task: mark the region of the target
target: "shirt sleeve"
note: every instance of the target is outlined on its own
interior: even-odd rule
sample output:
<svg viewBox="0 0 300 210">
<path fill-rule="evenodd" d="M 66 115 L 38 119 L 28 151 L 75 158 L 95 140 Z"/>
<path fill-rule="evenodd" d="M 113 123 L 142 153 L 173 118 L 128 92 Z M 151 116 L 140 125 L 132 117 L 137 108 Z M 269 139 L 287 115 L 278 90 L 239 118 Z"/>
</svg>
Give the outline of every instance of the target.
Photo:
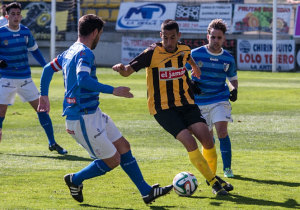
<svg viewBox="0 0 300 210">
<path fill-rule="evenodd" d="M 90 75 L 91 71 L 91 68 L 94 64 L 94 55 L 88 51 L 86 50 L 82 50 L 78 55 L 78 60 L 76 68 L 76 72 L 77 76 L 80 72 L 88 72 Z"/>
<path fill-rule="evenodd" d="M 143 68 L 148 67 L 150 66 L 152 57 L 154 50 L 155 49 L 148 47 L 150 48 L 145 49 L 142 53 L 129 62 L 129 64 L 136 72 Z"/>
<path fill-rule="evenodd" d="M 237 75 L 237 71 L 236 66 L 234 59 L 232 59 L 232 63 L 231 61 L 229 68 L 227 72 L 227 77 L 229 81 L 237 80 L 238 79 Z"/>
</svg>

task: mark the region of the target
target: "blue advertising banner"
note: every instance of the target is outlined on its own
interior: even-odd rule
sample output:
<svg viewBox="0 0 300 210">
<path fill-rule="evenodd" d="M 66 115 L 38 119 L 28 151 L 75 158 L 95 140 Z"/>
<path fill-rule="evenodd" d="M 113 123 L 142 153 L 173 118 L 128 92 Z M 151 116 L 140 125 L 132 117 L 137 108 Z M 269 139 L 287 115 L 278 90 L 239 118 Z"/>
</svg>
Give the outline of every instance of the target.
<svg viewBox="0 0 300 210">
<path fill-rule="evenodd" d="M 116 30 L 140 30 L 145 31 L 143 30 L 154 31 L 160 31 L 160 26 L 162 22 L 166 19 L 174 19 L 175 15 L 176 7 L 177 3 L 140 3 L 128 2 L 126 3 L 122 3 L 119 10 L 118 19 L 116 25 Z"/>
</svg>

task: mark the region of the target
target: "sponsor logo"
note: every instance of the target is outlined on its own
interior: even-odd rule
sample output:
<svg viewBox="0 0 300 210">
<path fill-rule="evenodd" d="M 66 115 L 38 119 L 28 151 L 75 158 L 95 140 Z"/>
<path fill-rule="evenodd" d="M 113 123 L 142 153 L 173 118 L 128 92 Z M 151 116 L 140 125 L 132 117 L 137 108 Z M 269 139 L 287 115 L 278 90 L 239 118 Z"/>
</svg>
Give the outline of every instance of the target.
<svg viewBox="0 0 300 210">
<path fill-rule="evenodd" d="M 211 56 L 210 61 L 214 61 L 217 62 L 218 60 L 218 58 L 212 58 Z"/>
<path fill-rule="evenodd" d="M 182 78 L 182 77 L 185 73 L 186 72 L 186 68 L 185 67 L 177 69 L 178 68 L 169 67 L 171 68 L 163 68 L 159 69 L 159 74 L 160 80 L 173 80 L 177 79 Z"/>
<path fill-rule="evenodd" d="M 31 79 L 30 81 L 25 80 L 23 84 L 22 83 L 21 87 L 27 86 L 25 85 L 32 83 Z"/>
<path fill-rule="evenodd" d="M 67 103 L 72 104 L 76 104 L 76 98 L 66 98 Z"/>
<path fill-rule="evenodd" d="M 242 40 L 239 44 L 239 50 L 244 53 L 248 53 L 250 51 L 251 47 L 251 46 L 250 42 L 246 40 Z"/>
<path fill-rule="evenodd" d="M 158 20 L 156 20 L 152 19 L 154 14 L 159 17 L 163 16 L 164 15 L 166 11 L 166 7 L 164 5 L 160 4 L 152 3 L 148 3 L 150 4 L 146 4 L 136 7 L 131 7 L 125 15 L 125 16 L 120 17 L 117 24 L 122 28 L 129 29 L 138 28 L 144 26 L 142 25 L 147 25 L 151 26 L 152 25 L 156 25 Z"/>
<path fill-rule="evenodd" d="M 199 20 L 200 10 L 200 6 L 191 6 L 177 5 L 175 17 L 175 20 L 180 21 L 194 21 L 198 22 Z"/>
<path fill-rule="evenodd" d="M 66 130 L 67 132 L 72 135 L 75 135 L 75 131 L 67 129 Z"/>
<path fill-rule="evenodd" d="M 12 87 L 10 82 L 6 82 L 8 83 L 2 85 L 2 87 L 7 88 L 15 88 L 13 85 Z"/>
<path fill-rule="evenodd" d="M 96 138 L 102 134 L 104 130 L 105 129 L 101 130 L 97 128 L 97 132 L 98 132 L 95 136 L 94 134 L 94 138 Z"/>
</svg>

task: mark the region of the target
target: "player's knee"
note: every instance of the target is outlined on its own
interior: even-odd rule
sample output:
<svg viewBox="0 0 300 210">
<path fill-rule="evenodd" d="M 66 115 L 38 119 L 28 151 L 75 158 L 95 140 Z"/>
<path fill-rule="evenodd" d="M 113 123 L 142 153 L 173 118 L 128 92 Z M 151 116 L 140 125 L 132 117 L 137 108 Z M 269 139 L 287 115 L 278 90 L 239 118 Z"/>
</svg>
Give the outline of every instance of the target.
<svg viewBox="0 0 300 210">
<path fill-rule="evenodd" d="M 218 133 L 218 138 L 220 139 L 221 138 L 225 138 L 228 134 L 227 130 L 220 130 Z"/>
<path fill-rule="evenodd" d="M 113 169 L 120 165 L 120 155 L 117 151 L 111 158 L 105 159 L 103 160 L 108 166 L 109 167 L 112 169 Z"/>
</svg>

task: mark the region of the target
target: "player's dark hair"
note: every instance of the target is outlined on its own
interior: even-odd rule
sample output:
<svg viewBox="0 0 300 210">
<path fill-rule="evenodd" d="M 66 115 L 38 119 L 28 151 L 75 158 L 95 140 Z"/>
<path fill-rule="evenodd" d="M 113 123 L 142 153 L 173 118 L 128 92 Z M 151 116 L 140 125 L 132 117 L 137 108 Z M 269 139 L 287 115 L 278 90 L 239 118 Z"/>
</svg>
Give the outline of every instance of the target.
<svg viewBox="0 0 300 210">
<path fill-rule="evenodd" d="M 105 22 L 99 17 L 93 14 L 88 14 L 83 16 L 79 19 L 78 30 L 78 36 L 86 36 L 90 34 L 96 29 L 100 32 L 101 30 L 104 26 Z"/>
<path fill-rule="evenodd" d="M 227 30 L 227 27 L 225 22 L 221 19 L 215 19 L 211 21 L 207 29 L 208 34 L 210 34 L 212 29 L 220 30 L 225 34 Z"/>
<path fill-rule="evenodd" d="M 6 14 L 6 9 L 7 5 L 6 4 L 2 4 L 1 6 L 1 10 L 2 16 L 5 16 Z"/>
<path fill-rule="evenodd" d="M 178 24 L 175 20 L 169 19 L 167 19 L 162 23 L 161 28 L 162 32 L 164 30 L 171 30 L 176 29 L 177 34 L 179 32 L 179 28 Z"/>
<path fill-rule="evenodd" d="M 10 9 L 14 8 L 15 9 L 20 9 L 21 12 L 22 9 L 21 4 L 17 2 L 13 2 L 11 3 L 6 6 L 6 11 L 8 15 L 10 10 Z"/>
</svg>

